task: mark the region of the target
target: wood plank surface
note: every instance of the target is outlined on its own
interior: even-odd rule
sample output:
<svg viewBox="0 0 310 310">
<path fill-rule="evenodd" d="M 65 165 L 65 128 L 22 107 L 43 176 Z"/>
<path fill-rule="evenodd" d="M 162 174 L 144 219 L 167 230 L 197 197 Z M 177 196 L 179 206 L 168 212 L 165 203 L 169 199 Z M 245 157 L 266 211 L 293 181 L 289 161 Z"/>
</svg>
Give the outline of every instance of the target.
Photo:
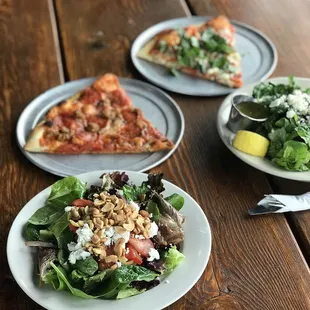
<svg viewBox="0 0 310 310">
<path fill-rule="evenodd" d="M 209 220 L 213 234 L 213 246 L 210 262 L 203 276 L 191 291 L 168 309 L 176 309 L 310 309 L 310 301 L 308 295 L 310 288 L 310 278 L 309 271 L 286 221 L 283 215 L 251 218 L 247 217 L 247 209 L 252 206 L 266 193 L 272 191 L 264 174 L 242 163 L 225 149 L 216 132 L 215 120 L 217 109 L 223 98 L 198 98 L 171 94 L 181 107 L 186 119 L 186 129 L 183 141 L 174 156 L 155 170 L 164 172 L 167 179 L 184 189 L 200 203 Z M 56 1 L 56 5 L 68 74 L 71 79 L 97 75 L 103 72 L 111 71 L 121 76 L 130 76 L 142 79 L 134 69 L 129 59 L 130 46 L 139 33 L 155 23 L 166 19 L 184 16 L 189 12 L 184 9 L 184 1 L 168 0 L 153 1 L 149 0 L 81 1 L 77 7 L 75 0 Z M 240 5 L 236 7 L 237 14 L 247 14 Z M 218 10 L 210 2 L 206 7 L 210 6 L 214 12 Z M 259 1 L 253 3 L 259 7 Z M 252 7 L 253 15 L 256 7 Z M 224 5 L 231 3 L 226 1 Z"/>
<path fill-rule="evenodd" d="M 21 208 L 37 193 L 55 181 L 56 177 L 36 167 L 26 159 L 17 146 L 15 135 L 16 123 L 19 116 L 22 111 L 30 101 L 42 92 L 60 83 L 61 79 L 58 69 L 57 57 L 54 45 L 48 2 L 39 0 L 25 1 L 0 1 L 0 37 L 1 45 L 0 68 L 0 141 L 0 186 L 1 190 L 0 219 L 1 228 L 0 233 L 0 309 L 20 310 L 25 309 L 35 310 L 41 308 L 23 293 L 10 274 L 6 256 L 6 242 L 9 229 L 15 217 Z"/>
<path fill-rule="evenodd" d="M 310 27 L 310 20 L 308 17 L 310 10 L 310 2 L 303 0 L 281 0 L 281 2 L 274 0 L 253 0 L 249 1 L 245 0 L 189 0 L 188 2 L 193 12 L 197 15 L 208 15 L 225 14 L 232 19 L 238 20 L 248 24 L 262 31 L 270 38 L 277 48 L 279 57 L 276 69 L 272 76 L 287 76 L 292 75 L 300 77 L 310 77 L 310 67 L 306 65 L 310 62 L 310 53 L 306 39 L 309 35 Z M 296 233 L 306 259 L 310 262 L 310 212 L 301 212 L 299 213 L 289 214 L 288 218 L 293 230 Z M 274 192 L 281 194 L 302 194 L 310 190 L 310 183 L 285 180 L 280 178 L 269 176 Z"/>
</svg>

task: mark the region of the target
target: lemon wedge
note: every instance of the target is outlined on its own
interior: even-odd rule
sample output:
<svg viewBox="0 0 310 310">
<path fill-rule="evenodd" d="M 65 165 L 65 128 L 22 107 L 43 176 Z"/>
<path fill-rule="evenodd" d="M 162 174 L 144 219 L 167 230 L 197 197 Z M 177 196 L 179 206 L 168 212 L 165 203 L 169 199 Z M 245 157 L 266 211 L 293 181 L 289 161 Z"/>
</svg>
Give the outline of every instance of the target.
<svg viewBox="0 0 310 310">
<path fill-rule="evenodd" d="M 264 137 L 256 133 L 248 131 L 243 130 L 239 130 L 241 131 L 238 131 L 233 141 L 233 146 L 237 149 L 243 152 L 254 156 L 265 157 L 266 154 L 269 146 L 269 140 Z"/>
</svg>

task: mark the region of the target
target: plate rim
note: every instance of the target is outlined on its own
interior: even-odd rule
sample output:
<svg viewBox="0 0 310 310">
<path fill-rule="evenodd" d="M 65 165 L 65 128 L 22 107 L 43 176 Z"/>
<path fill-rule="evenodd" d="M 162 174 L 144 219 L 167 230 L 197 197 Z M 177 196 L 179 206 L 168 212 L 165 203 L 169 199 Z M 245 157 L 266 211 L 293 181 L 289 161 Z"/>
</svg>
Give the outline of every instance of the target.
<svg viewBox="0 0 310 310">
<path fill-rule="evenodd" d="M 234 155 L 247 164 L 258 170 L 271 175 L 282 178 L 297 181 L 306 182 L 310 182 L 310 171 L 299 172 L 293 171 L 288 171 L 280 168 L 274 165 L 275 170 L 270 171 L 270 168 L 264 162 L 268 159 L 264 158 L 261 158 L 259 164 L 253 164 L 249 159 L 254 157 L 252 155 L 246 154 L 234 148 L 231 144 L 227 143 L 226 139 L 221 133 L 223 127 L 221 114 L 223 110 L 229 106 L 231 98 L 238 93 L 249 93 L 242 89 L 247 88 L 254 89 L 252 88 L 261 82 L 257 82 L 245 86 L 239 89 L 225 97 L 218 109 L 217 114 L 216 122 L 217 132 L 220 138 L 223 143 Z M 264 82 L 284 83 L 283 82 L 288 80 L 288 76 L 281 76 L 268 79 Z M 298 83 L 298 81 L 308 82 L 310 86 L 310 78 L 302 77 L 298 77 L 294 76 L 294 80 Z"/>
<path fill-rule="evenodd" d="M 188 91 L 176 90 L 168 85 L 161 84 L 154 81 L 140 71 L 138 64 L 137 66 L 138 57 L 134 54 L 134 50 L 138 44 L 138 40 L 146 34 L 146 33 L 154 28 L 166 23 L 167 21 L 172 22 L 177 21 L 182 19 L 195 20 L 199 18 L 204 18 L 207 20 L 217 16 L 206 15 L 199 15 L 197 16 L 192 16 L 176 18 L 165 20 L 158 23 L 149 27 L 139 34 L 134 41 L 131 48 L 130 52 L 131 60 L 135 67 L 142 76 L 152 83 L 167 90 L 172 92 L 190 96 L 209 97 L 221 96 L 229 94 L 235 91 L 237 89 L 227 87 L 227 91 L 215 94 L 198 94 L 194 92 Z M 263 81 L 269 77 L 274 71 L 278 63 L 278 52 L 275 45 L 269 37 L 262 32 L 256 28 L 252 26 L 242 22 L 229 18 L 229 21 L 233 24 L 251 31 L 257 34 L 267 42 L 272 52 L 273 57 L 273 61 L 271 66 L 267 72 L 260 78 L 258 82 Z"/>
<path fill-rule="evenodd" d="M 24 118 L 28 111 L 34 106 L 36 106 L 38 100 L 45 95 L 49 93 L 54 91 L 61 90 L 62 87 L 79 82 L 85 82 L 91 84 L 97 77 L 87 77 L 66 82 L 67 83 L 60 84 L 48 89 L 37 96 L 30 101 L 25 107 L 21 113 L 18 119 L 16 126 L 15 135 L 17 142 L 18 146 L 22 153 L 31 163 L 35 165 L 41 169 L 50 173 L 58 176 L 63 177 L 69 176 L 69 174 L 63 173 L 60 171 L 55 170 L 47 166 L 42 165 L 36 162 L 24 149 L 20 142 L 20 138 L 22 122 L 22 118 Z M 178 138 L 174 144 L 174 148 L 169 151 L 163 156 L 158 160 L 137 171 L 138 172 L 144 172 L 156 167 L 161 164 L 169 158 L 176 151 L 180 144 L 183 138 L 185 130 L 185 121 L 183 113 L 181 109 L 175 100 L 163 90 L 149 83 L 135 79 L 120 77 L 118 78 L 122 87 L 124 87 L 121 83 L 133 82 L 152 89 L 154 92 L 158 92 L 170 102 L 175 109 L 177 113 L 176 114 L 180 121 L 180 131 L 178 135 Z"/>
<path fill-rule="evenodd" d="M 177 297 L 172 298 L 169 302 L 165 302 L 162 306 L 164 308 L 172 304 L 181 298 L 192 289 L 202 275 L 205 270 L 210 259 L 212 246 L 212 234 L 209 222 L 205 213 L 201 206 L 196 201 L 191 195 L 181 188 L 169 181 L 163 178 L 164 185 L 167 184 L 189 199 L 195 206 L 202 217 L 204 218 L 206 235 L 208 236 L 208 248 L 205 247 L 206 255 L 202 258 L 202 262 L 204 267 L 197 273 L 194 280 L 189 284 L 186 287 L 182 294 Z M 43 194 L 53 186 L 51 185 L 42 190 L 30 199 L 19 211 L 11 225 L 7 239 L 6 250 L 6 254 L 10 270 L 15 280 L 19 286 L 27 296 L 37 303 L 43 307 L 47 306 L 38 298 L 33 296 L 31 289 L 27 289 L 27 287 L 18 276 L 16 272 L 18 268 L 11 267 L 14 266 L 11 257 L 13 256 L 9 254 L 10 250 L 10 246 L 14 240 L 13 229 L 16 225 L 16 219 L 21 216 L 22 211 L 26 208 L 29 203 L 38 196 Z M 80 178 L 89 174 L 98 174 L 99 177 L 103 173 L 110 173 L 116 170 L 98 170 L 96 171 L 92 171 L 76 175 L 75 177 Z M 122 170 L 130 176 L 131 174 L 146 178 L 148 174 L 147 173 L 132 171 Z M 159 309 L 155 307 L 151 309 Z M 42 206 L 38 206 L 37 210 L 38 209 Z M 52 309 L 51 307 L 46 309 Z M 164 285 L 163 281 L 161 284 Z M 57 291 L 54 292 L 57 294 Z"/>
</svg>

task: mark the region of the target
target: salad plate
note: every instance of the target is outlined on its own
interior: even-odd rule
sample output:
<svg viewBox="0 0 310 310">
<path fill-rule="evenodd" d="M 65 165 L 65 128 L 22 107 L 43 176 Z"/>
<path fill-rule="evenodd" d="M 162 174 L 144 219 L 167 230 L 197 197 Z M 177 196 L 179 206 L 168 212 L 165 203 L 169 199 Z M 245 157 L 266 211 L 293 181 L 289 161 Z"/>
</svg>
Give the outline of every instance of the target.
<svg viewBox="0 0 310 310">
<path fill-rule="evenodd" d="M 211 245 L 211 232 L 206 216 L 198 204 L 186 192 L 166 180 L 161 181 L 162 175 L 148 175 L 143 173 L 126 171 L 122 175 L 127 175 L 129 180 L 123 179 L 126 185 L 122 187 L 112 186 L 108 192 L 104 192 L 105 197 L 96 193 L 107 187 L 106 176 L 111 176 L 112 171 L 95 171 L 63 179 L 39 193 L 26 204 L 14 220 L 8 237 L 7 248 L 7 257 L 12 274 L 19 285 L 30 298 L 47 309 L 115 309 L 163 309 L 184 295 L 196 283 L 206 267 L 210 255 Z M 144 242 L 151 239 L 160 254 L 160 258 L 155 256 L 151 258 L 155 249 L 150 250 L 148 259 L 143 258 L 143 264 L 130 256 L 131 263 L 118 263 L 117 267 L 105 266 L 101 267 L 95 252 L 88 249 L 93 255 L 88 254 L 81 258 L 76 256 L 76 249 L 69 249 L 73 245 L 78 246 L 80 236 L 86 239 L 86 234 L 82 233 L 81 229 L 95 229 L 80 221 L 72 222 L 72 208 L 82 207 L 81 203 L 82 197 L 93 201 L 92 210 L 102 203 L 105 198 L 107 202 L 103 205 L 102 210 L 112 203 L 118 205 L 116 201 L 125 198 L 126 204 L 130 202 L 141 207 L 140 214 L 144 203 L 149 211 L 149 201 L 157 196 L 159 213 L 154 208 L 148 216 L 153 220 L 157 221 L 159 229 L 155 238 L 146 240 L 146 235 Z M 87 296 L 85 290 L 86 281 L 92 280 L 88 277 L 91 266 L 89 264 L 83 273 L 77 264 L 94 258 L 98 261 L 99 269 L 104 272 L 113 271 L 104 283 L 114 286 L 115 281 L 122 284 L 112 293 L 104 287 L 104 296 L 109 299 L 94 298 L 95 294 L 88 285 L 90 292 Z M 167 246 L 161 247 L 156 246 L 160 234 L 165 239 L 161 229 L 161 217 L 168 217 L 161 205 L 162 199 L 171 204 L 182 219 L 183 238 L 175 237 Z M 58 252 L 51 262 L 48 271 L 45 275 L 50 275 L 51 281 L 46 281 L 47 277 L 41 279 L 41 286 L 39 285 L 38 264 L 36 257 L 42 250 L 42 246 Z M 70 225 L 64 229 L 79 236 L 72 239 L 70 245 L 66 243 L 70 252 L 69 259 L 61 262 L 63 255 L 59 246 L 59 237 L 66 230 L 59 231 L 64 219 L 68 221 L 70 217 Z M 148 290 L 142 289 L 138 292 L 132 281 L 145 285 L 154 279 L 154 273 L 157 267 L 150 267 L 152 262 L 162 263 L 163 272 L 156 274 L 157 285 Z M 51 222 L 52 218 L 44 215 L 51 206 L 61 207 L 62 216 Z M 144 238 L 131 235 L 126 246 L 126 255 L 131 252 L 130 246 L 134 247 L 131 238 L 136 238 L 135 243 Z M 52 231 L 56 241 L 42 241 L 41 234 L 48 235 L 48 230 Z M 73 274 L 83 276 L 84 286 L 79 286 L 73 282 Z M 175 260 L 172 268 L 169 251 L 173 248 L 179 258 Z M 165 188 L 153 186 L 150 177 L 156 176 L 160 178 L 159 183 Z M 114 196 L 107 197 L 112 189 L 116 191 Z M 37 254 L 35 243 L 41 243 Z M 40 231 L 39 236 L 36 240 L 35 231 Z M 39 269 L 42 276 L 43 265 L 39 265 Z M 33 225 L 39 225 L 37 230 L 32 230 Z M 74 230 L 77 222 L 81 228 Z M 86 212 L 87 205 L 80 213 Z M 143 251 L 138 250 L 138 254 L 143 255 Z M 139 268 L 143 270 L 143 274 L 139 274 Z M 19 267 L 22 258 L 23 268 Z M 27 242 L 28 248 L 25 243 L 26 240 L 33 240 Z M 46 230 L 46 223 L 50 225 Z M 95 276 L 99 276 L 97 269 Z M 155 218 L 156 213 L 160 219 Z M 128 230 L 132 229 L 123 225 Z M 151 192 L 155 195 L 149 196 Z M 96 290 L 100 290 L 100 285 Z"/>
<path fill-rule="evenodd" d="M 217 120 L 217 130 L 220 137 L 223 142 L 228 149 L 241 160 L 255 168 L 263 172 L 279 177 L 298 181 L 309 182 L 310 180 L 310 171 L 290 171 L 277 165 L 267 158 L 253 156 L 242 152 L 233 147 L 232 143 L 235 135 L 227 126 L 231 109 L 232 98 L 239 94 L 251 96 L 255 87 L 261 83 L 255 83 L 237 90 L 225 98 L 218 111 Z M 294 80 L 295 85 L 303 90 L 305 90 L 310 87 L 310 79 L 306 78 L 301 78 L 295 77 Z M 287 85 L 289 84 L 289 77 L 278 77 L 276 78 L 268 79 L 265 85 L 270 82 L 274 85 L 282 84 Z M 310 168 L 305 168 L 306 170 Z"/>
</svg>

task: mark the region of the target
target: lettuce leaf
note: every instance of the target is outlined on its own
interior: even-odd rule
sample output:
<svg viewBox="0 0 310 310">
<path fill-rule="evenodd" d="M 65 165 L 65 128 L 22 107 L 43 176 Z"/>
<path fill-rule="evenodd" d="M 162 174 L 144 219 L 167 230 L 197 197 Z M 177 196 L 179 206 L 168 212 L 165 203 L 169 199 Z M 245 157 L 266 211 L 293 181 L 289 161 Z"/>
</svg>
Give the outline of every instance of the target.
<svg viewBox="0 0 310 310">
<path fill-rule="evenodd" d="M 73 287 L 70 283 L 67 277 L 66 271 L 61 267 L 60 266 L 56 266 L 54 263 L 50 263 L 51 266 L 55 271 L 60 282 L 63 282 L 70 291 L 71 291 L 72 295 L 83 298 L 88 299 L 93 299 L 98 297 L 96 296 L 92 296 L 87 294 L 81 290 Z"/>
<path fill-rule="evenodd" d="M 116 297 L 116 299 L 121 299 L 129 297 L 140 294 L 146 291 L 145 289 L 143 290 L 139 290 L 135 288 L 129 288 L 119 291 Z"/>
<path fill-rule="evenodd" d="M 305 171 L 310 170 L 308 166 L 310 159 L 310 152 L 306 143 L 290 140 L 285 142 L 283 148 L 277 153 L 276 157 L 271 161 L 287 170 L 294 171 Z"/>
<path fill-rule="evenodd" d="M 185 256 L 180 252 L 179 252 L 175 246 L 173 246 L 165 253 L 164 258 L 165 261 L 164 266 L 166 270 L 166 272 L 171 272 L 184 260 Z"/>
</svg>

